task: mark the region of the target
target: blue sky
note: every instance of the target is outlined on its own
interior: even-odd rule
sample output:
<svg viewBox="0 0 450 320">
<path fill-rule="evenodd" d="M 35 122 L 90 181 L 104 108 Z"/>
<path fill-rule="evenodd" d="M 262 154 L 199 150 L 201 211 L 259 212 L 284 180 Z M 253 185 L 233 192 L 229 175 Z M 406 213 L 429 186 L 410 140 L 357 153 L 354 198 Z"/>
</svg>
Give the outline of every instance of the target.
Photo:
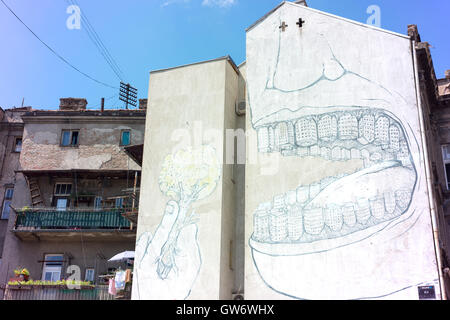
<svg viewBox="0 0 450 320">
<path fill-rule="evenodd" d="M 139 89 L 139 98 L 147 98 L 149 71 L 220 57 L 229 54 L 238 65 L 245 60 L 245 29 L 281 2 L 280 0 L 144 0 L 121 1 L 117 0 L 78 0 L 79 5 L 125 74 L 125 80 Z M 37 109 L 57 109 L 60 97 L 83 97 L 88 99 L 88 108 L 98 107 L 101 97 L 110 98 L 106 103 L 106 108 L 123 106 L 117 97 L 118 91 L 101 85 L 86 78 L 69 67 L 56 57 L 35 38 L 0 2 L 0 106 L 4 108 L 20 106 L 24 97 L 26 106 L 30 105 Z M 450 29 L 450 0 L 338 0 L 307 0 L 310 7 L 365 23 L 370 15 L 365 12 L 370 5 L 378 5 L 381 9 L 381 28 L 405 34 L 408 24 L 418 24 L 422 40 L 430 42 L 437 78 L 443 78 L 445 69 L 450 69 L 450 42 L 447 34 Z M 82 21 L 80 29 L 71 30 L 66 27 L 68 0 L 4 0 L 37 35 L 61 55 L 82 71 L 105 83 L 118 87 L 119 81 L 89 38 Z"/>
</svg>

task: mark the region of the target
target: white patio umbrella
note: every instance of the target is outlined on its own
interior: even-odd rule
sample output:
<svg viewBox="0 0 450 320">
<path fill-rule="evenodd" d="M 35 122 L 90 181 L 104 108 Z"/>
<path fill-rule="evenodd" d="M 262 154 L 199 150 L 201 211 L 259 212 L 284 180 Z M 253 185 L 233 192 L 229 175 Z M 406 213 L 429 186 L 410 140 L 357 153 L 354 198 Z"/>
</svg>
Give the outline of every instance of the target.
<svg viewBox="0 0 450 320">
<path fill-rule="evenodd" d="M 122 252 L 118 254 L 117 254 L 107 261 L 120 261 L 130 259 L 134 259 L 135 253 L 134 251 L 124 251 L 126 252 Z"/>
</svg>

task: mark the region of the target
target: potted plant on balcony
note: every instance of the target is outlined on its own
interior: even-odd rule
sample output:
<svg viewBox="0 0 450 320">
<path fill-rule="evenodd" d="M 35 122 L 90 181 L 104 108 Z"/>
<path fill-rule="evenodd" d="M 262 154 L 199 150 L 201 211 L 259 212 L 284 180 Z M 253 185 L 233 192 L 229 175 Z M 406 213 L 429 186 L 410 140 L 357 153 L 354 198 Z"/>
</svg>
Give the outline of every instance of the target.
<svg viewBox="0 0 450 320">
<path fill-rule="evenodd" d="M 21 267 L 17 267 L 14 271 L 15 278 L 19 278 L 20 275 L 22 271 L 22 268 Z"/>
<path fill-rule="evenodd" d="M 20 278 L 22 279 L 23 277 L 23 281 L 28 281 L 29 279 L 30 274 L 28 270 L 25 268 L 24 267 L 21 271 Z"/>
</svg>

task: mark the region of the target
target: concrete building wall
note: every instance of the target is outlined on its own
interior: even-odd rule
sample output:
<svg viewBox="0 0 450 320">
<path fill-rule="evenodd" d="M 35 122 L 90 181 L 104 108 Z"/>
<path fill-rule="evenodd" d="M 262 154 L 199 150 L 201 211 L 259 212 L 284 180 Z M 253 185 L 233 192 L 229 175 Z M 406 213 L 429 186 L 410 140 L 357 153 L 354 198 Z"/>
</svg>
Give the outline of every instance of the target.
<svg viewBox="0 0 450 320">
<path fill-rule="evenodd" d="M 409 38 L 367 26 L 287 2 L 247 31 L 247 84 L 249 103 L 247 125 L 246 208 L 246 242 L 245 291 L 246 299 L 356 299 L 379 298 L 418 299 L 418 285 L 433 285 L 440 299 L 440 284 L 434 247 L 429 194 L 426 175 L 428 163 L 424 162 L 423 140 L 416 86 L 416 72 Z M 258 163 L 249 161 L 256 151 Z M 279 28 L 284 21 L 288 28 Z M 299 17 L 305 22 L 299 27 Z"/>
<path fill-rule="evenodd" d="M 230 267 L 230 249 L 233 232 L 234 219 L 232 211 L 234 207 L 231 166 L 221 166 L 225 155 L 225 126 L 235 122 L 232 112 L 237 94 L 236 75 L 233 75 L 226 58 L 213 61 L 151 73 L 149 89 L 148 113 L 142 178 L 134 276 L 133 299 L 230 299 L 234 275 Z M 183 222 L 183 217 L 189 217 L 194 211 L 196 217 L 191 224 Z"/>
</svg>

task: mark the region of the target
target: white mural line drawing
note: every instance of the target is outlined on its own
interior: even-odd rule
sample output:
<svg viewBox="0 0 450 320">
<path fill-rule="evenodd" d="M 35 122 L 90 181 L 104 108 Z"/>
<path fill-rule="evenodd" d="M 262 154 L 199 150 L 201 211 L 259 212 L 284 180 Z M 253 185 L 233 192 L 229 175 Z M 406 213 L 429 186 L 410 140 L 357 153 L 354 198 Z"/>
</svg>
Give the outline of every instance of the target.
<svg viewBox="0 0 450 320">
<path fill-rule="evenodd" d="M 254 265 L 264 283 L 271 289 L 286 296 L 301 300 L 308 294 L 289 276 L 283 277 L 274 270 L 281 269 L 288 274 L 284 266 L 291 265 L 290 270 L 299 270 L 304 260 L 302 256 L 318 254 L 355 244 L 385 231 L 409 219 L 414 223 L 403 232 L 409 231 L 421 215 L 411 205 L 419 178 L 412 150 L 420 158 L 420 146 L 410 124 L 395 115 L 393 105 L 400 107 L 407 105 L 406 100 L 399 94 L 345 67 L 335 55 L 329 42 L 321 33 L 315 33 L 314 46 L 322 46 L 322 50 L 312 51 L 325 56 L 322 70 L 309 80 L 304 77 L 305 72 L 295 79 L 293 70 L 309 59 L 293 61 L 292 54 L 285 55 L 291 60 L 282 62 L 281 57 L 284 49 L 282 42 L 283 33 L 273 24 L 274 32 L 278 32 L 278 49 L 273 52 L 276 56 L 268 70 L 266 81 L 249 81 L 247 93 L 252 126 L 257 134 L 258 153 L 279 153 L 285 157 L 306 158 L 320 158 L 331 161 L 362 160 L 363 168 L 356 172 L 327 177 L 308 185 L 301 185 L 296 188 L 260 204 L 253 211 L 253 232 L 248 242 Z M 327 96 L 322 104 L 307 105 L 323 95 Z M 346 88 L 359 88 L 354 96 L 345 94 Z M 297 84 L 286 81 L 286 75 Z"/>
<path fill-rule="evenodd" d="M 136 249 L 136 259 L 137 295 L 139 299 L 185 299 L 189 296 L 200 271 L 202 263 L 200 248 L 198 241 L 198 217 L 192 209 L 193 203 L 207 197 L 213 193 L 216 188 L 221 176 L 221 166 L 213 147 L 204 145 L 200 147 L 183 149 L 167 156 L 164 160 L 159 178 L 160 191 L 172 199 L 167 202 L 162 219 L 155 232 L 154 236 L 149 232 L 143 233 L 137 242 Z M 145 287 L 141 287 L 145 283 Z"/>
</svg>

